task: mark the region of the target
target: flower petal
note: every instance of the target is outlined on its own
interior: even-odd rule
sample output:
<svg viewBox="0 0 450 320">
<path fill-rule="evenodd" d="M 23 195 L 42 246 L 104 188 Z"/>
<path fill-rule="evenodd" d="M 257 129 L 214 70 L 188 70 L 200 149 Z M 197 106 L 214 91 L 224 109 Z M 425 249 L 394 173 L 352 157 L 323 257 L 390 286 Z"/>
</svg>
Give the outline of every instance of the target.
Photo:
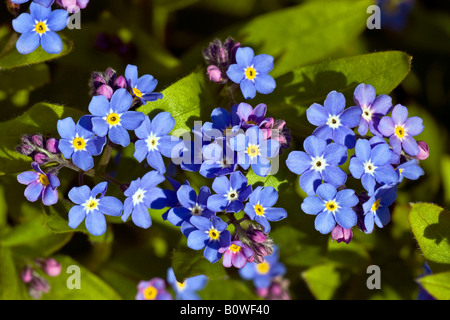
<svg viewBox="0 0 450 320">
<path fill-rule="evenodd" d="M 273 69 L 274 65 L 274 59 L 272 56 L 265 54 L 260 54 L 256 56 L 255 56 L 253 60 L 253 65 L 255 69 L 258 73 L 267 73 L 271 71 Z"/>
<path fill-rule="evenodd" d="M 38 34 L 33 32 L 27 32 L 22 34 L 19 38 L 16 43 L 16 48 L 20 54 L 28 54 L 32 52 L 38 48 L 40 44 L 40 40 L 41 40 Z"/>
<path fill-rule="evenodd" d="M 252 48 L 248 47 L 239 47 L 236 52 L 236 60 L 237 64 L 238 64 L 245 67 L 251 66 L 253 62 L 254 56 L 254 52 Z"/>
<path fill-rule="evenodd" d="M 85 224 L 87 229 L 92 235 L 97 236 L 103 235 L 106 231 L 106 219 L 104 215 L 97 210 L 95 210 L 86 215 Z"/>
<path fill-rule="evenodd" d="M 316 217 L 314 224 L 315 224 L 315 229 L 321 233 L 322 234 L 327 234 L 331 232 L 335 226 L 336 224 L 335 217 L 334 219 L 333 213 L 327 210 L 320 212 Z"/>
<path fill-rule="evenodd" d="M 250 80 L 244 78 L 240 83 L 240 85 L 241 91 L 245 99 L 252 99 L 256 96 L 256 92 L 255 83 Z"/>
<path fill-rule="evenodd" d="M 276 87 L 276 83 L 272 76 L 271 76 L 267 74 L 258 74 L 254 80 L 255 86 L 256 91 L 262 94 L 269 94 L 273 92 Z"/>
<path fill-rule="evenodd" d="M 68 216 L 69 223 L 68 221 L 68 226 L 73 229 L 76 229 L 86 217 L 86 214 L 84 208 L 80 205 L 75 205 L 77 206 L 73 206 L 69 211 Z"/>
<path fill-rule="evenodd" d="M 330 115 L 337 115 L 341 114 L 345 107 L 346 102 L 345 98 L 343 94 L 335 91 L 331 91 L 327 96 L 324 102 L 324 106 Z"/>
<path fill-rule="evenodd" d="M 67 23 L 69 16 L 67 10 L 59 9 L 55 10 L 53 10 L 50 14 L 48 19 L 47 24 L 50 30 L 55 31 L 60 31 L 64 29 L 67 25 Z"/>
<path fill-rule="evenodd" d="M 322 105 L 315 103 L 308 108 L 306 112 L 307 120 L 312 124 L 316 126 L 320 126 L 325 125 L 328 119 L 328 113 Z"/>
<path fill-rule="evenodd" d="M 41 45 L 44 51 L 51 54 L 57 54 L 61 52 L 63 48 L 63 43 L 59 35 L 56 33 L 52 31 L 48 31 L 41 36 Z"/>
</svg>

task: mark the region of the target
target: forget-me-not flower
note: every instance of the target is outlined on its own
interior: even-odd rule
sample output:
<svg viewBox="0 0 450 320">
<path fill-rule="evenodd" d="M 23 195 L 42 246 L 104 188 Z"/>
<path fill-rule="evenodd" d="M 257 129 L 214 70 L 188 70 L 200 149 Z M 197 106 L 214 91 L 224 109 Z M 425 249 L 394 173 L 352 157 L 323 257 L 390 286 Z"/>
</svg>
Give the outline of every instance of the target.
<svg viewBox="0 0 450 320">
<path fill-rule="evenodd" d="M 34 171 L 29 171 L 21 173 L 17 177 L 18 182 L 28 186 L 25 190 L 24 194 L 28 201 L 34 202 L 41 198 L 44 205 L 49 206 L 57 203 L 58 199 L 58 193 L 56 189 L 60 184 L 59 179 L 54 175 L 50 173 L 44 173 L 40 167 L 38 163 L 34 162 L 31 165 Z"/>
</svg>

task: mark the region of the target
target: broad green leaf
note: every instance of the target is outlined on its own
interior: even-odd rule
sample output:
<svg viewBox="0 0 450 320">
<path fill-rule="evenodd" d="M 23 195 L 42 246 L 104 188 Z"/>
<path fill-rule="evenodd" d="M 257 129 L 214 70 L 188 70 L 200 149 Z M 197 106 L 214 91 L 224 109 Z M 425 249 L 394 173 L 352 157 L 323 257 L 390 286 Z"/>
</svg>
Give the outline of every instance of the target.
<svg viewBox="0 0 450 320">
<path fill-rule="evenodd" d="M 27 68 L 22 68 L 2 71 L 0 74 L 0 90 L 10 93 L 21 90 L 30 90 L 30 91 L 42 86 L 50 81 L 50 72 L 49 67 L 45 64 L 37 64 L 31 66 Z"/>
<path fill-rule="evenodd" d="M 198 292 L 199 296 L 204 300 L 227 300 L 231 301 L 238 300 L 258 300 L 262 299 L 255 294 L 253 289 L 249 289 L 254 286 L 251 282 L 247 283 L 240 281 L 232 279 L 219 279 L 217 280 L 209 280 L 205 288 Z"/>
<path fill-rule="evenodd" d="M 163 111 L 170 112 L 176 122 L 175 129 L 181 129 L 190 131 L 195 121 L 204 121 L 209 118 L 211 110 L 214 108 L 217 100 L 214 96 L 212 83 L 207 80 L 204 71 L 200 70 L 192 73 L 178 81 L 162 91 L 164 98 L 141 106 L 138 110 L 146 114 Z"/>
<path fill-rule="evenodd" d="M 441 272 L 450 270 L 450 212 L 436 205 L 428 203 L 416 203 L 412 205 L 409 217 L 410 226 L 424 256 L 433 272 Z"/>
<path fill-rule="evenodd" d="M 203 250 L 196 251 L 189 248 L 180 248 L 175 250 L 174 251 L 172 257 L 172 266 L 176 277 L 179 282 L 181 282 L 186 279 L 198 275 L 204 275 L 211 279 L 221 279 L 225 277 L 227 273 L 225 269 L 222 265 L 220 261 L 213 263 L 209 262 L 203 255 Z"/>
<path fill-rule="evenodd" d="M 29 54 L 23 55 L 18 52 L 15 46 L 11 46 L 5 51 L 0 54 L 0 71 L 5 70 L 36 64 L 59 58 L 68 54 L 72 49 L 73 43 L 65 37 L 61 36 L 63 43 L 63 47 L 62 51 L 58 54 L 50 54 L 44 51 L 40 46 L 33 52 Z"/>
<path fill-rule="evenodd" d="M 62 255 L 57 255 L 53 257 L 61 263 L 62 271 L 60 275 L 56 277 L 48 278 L 51 288 L 50 292 L 43 295 L 41 299 L 44 300 L 119 300 L 123 298 L 102 279 L 77 261 L 68 256 Z M 79 279 L 80 289 L 71 288 L 71 284 L 75 284 L 76 282 L 77 271 L 68 267 L 74 266 L 79 268 Z"/>
<path fill-rule="evenodd" d="M 445 177 L 450 177 L 450 155 L 446 154 L 441 158 L 441 166 L 442 176 Z M 450 180 L 448 179 L 443 179 L 442 183 L 443 183 L 444 195 L 444 199 L 448 205 L 449 203 L 450 205 Z"/>
<path fill-rule="evenodd" d="M 364 269 L 369 265 L 370 256 L 364 246 L 360 244 L 357 240 L 353 239 L 349 244 L 343 242 L 331 241 L 328 242 L 328 259 L 331 260 L 340 266 L 342 266 L 359 272 Z"/>
<path fill-rule="evenodd" d="M 21 281 L 13 259 L 12 252 L 10 248 L 0 246 L 0 300 L 21 300 L 25 298 L 23 291 L 23 288 L 20 287 L 23 286 Z"/>
<path fill-rule="evenodd" d="M 267 104 L 269 114 L 286 120 L 288 128 L 305 136 L 310 135 L 312 126 L 308 123 L 305 113 L 307 108 L 314 103 L 322 104 L 329 92 L 334 90 L 343 93 L 347 99 L 347 107 L 354 105 L 353 98 L 353 92 L 357 85 L 363 83 L 373 85 L 378 94 L 388 94 L 399 85 L 409 72 L 411 64 L 411 57 L 401 51 L 388 51 L 341 58 L 297 68 L 277 78 L 277 87 L 274 93 L 263 97 L 259 95 L 255 99 L 254 105 L 262 102 Z"/>
<path fill-rule="evenodd" d="M 63 118 L 72 117 L 76 123 L 83 114 L 81 111 L 68 107 L 59 106 L 46 103 L 40 103 L 35 105 L 26 112 L 18 117 L 0 123 L 0 144 L 2 147 L 0 150 L 0 174 L 11 173 L 18 173 L 23 171 L 30 170 L 31 158 L 26 157 L 18 153 L 15 148 L 20 143 L 20 139 L 23 134 L 31 134 L 40 133 L 46 135 L 50 135 L 59 138 L 57 130 L 57 121 Z"/>
<path fill-rule="evenodd" d="M 302 273 L 302 277 L 305 281 L 314 297 L 319 300 L 327 300 L 335 298 L 335 295 L 338 289 L 341 285 L 346 279 L 345 274 L 340 271 L 335 264 L 331 263 L 326 263 L 322 264 L 319 264 L 312 267 Z"/>
<path fill-rule="evenodd" d="M 423 277 L 418 280 L 425 290 L 429 292 L 434 298 L 441 300 L 450 300 L 450 272 L 444 272 L 430 275 Z"/>
<path fill-rule="evenodd" d="M 373 5 L 375 1 L 367 0 L 321 1 L 314 1 L 296 6 L 270 12 L 226 29 L 217 36 L 222 40 L 229 36 L 240 42 L 242 46 L 250 46 L 255 50 L 255 54 L 269 54 L 275 58 L 274 70 L 270 74 L 276 77 L 300 66 L 320 61 L 332 55 L 338 50 L 352 45 L 355 40 L 366 28 L 366 21 L 369 16 L 366 12 L 368 6 Z M 185 59 L 189 60 L 198 57 L 199 48 L 195 48 Z"/>
</svg>

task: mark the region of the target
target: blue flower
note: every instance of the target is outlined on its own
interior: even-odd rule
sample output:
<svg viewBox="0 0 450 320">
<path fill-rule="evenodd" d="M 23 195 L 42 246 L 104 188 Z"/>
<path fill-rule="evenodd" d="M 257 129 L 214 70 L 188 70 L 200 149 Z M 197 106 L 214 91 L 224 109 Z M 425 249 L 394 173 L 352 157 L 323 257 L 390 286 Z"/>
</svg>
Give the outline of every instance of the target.
<svg viewBox="0 0 450 320">
<path fill-rule="evenodd" d="M 399 176 L 399 180 L 398 183 L 402 182 L 403 178 L 406 178 L 410 180 L 417 180 L 420 176 L 424 175 L 424 170 L 419 166 L 419 162 L 415 159 L 413 159 L 403 163 L 396 167 L 396 171 L 397 171 Z"/>
<path fill-rule="evenodd" d="M 306 197 L 301 205 L 302 210 L 306 213 L 312 215 L 316 215 L 315 222 L 315 229 L 323 234 L 327 234 L 331 232 L 337 223 L 340 226 L 345 229 L 349 229 L 357 224 L 357 216 L 355 212 L 352 208 L 358 204 L 359 200 L 354 190 L 346 189 L 339 191 L 332 185 L 325 182 L 318 187 L 315 196 Z"/>
<path fill-rule="evenodd" d="M 61 137 L 58 147 L 66 159 L 72 158 L 73 163 L 80 168 L 85 171 L 93 168 L 94 164 L 93 156 L 101 154 L 106 143 L 106 138 L 95 136 L 93 132 L 85 129 L 80 123 L 76 124 L 75 123 L 72 118 L 68 117 L 57 122 L 57 128 L 58 132 Z"/>
<path fill-rule="evenodd" d="M 57 203 L 58 199 L 58 193 L 56 189 L 60 184 L 59 179 L 54 175 L 49 173 L 47 174 L 43 172 L 38 163 L 34 162 L 31 165 L 34 171 L 29 171 L 21 173 L 17 177 L 18 182 L 28 186 L 25 190 L 24 194 L 28 201 L 34 202 L 41 198 L 44 205 L 49 206 Z"/>
<path fill-rule="evenodd" d="M 358 128 L 358 133 L 363 136 L 366 135 L 369 129 L 372 134 L 378 136 L 382 136 L 382 134 L 377 130 L 381 117 L 389 113 L 392 108 L 392 98 L 387 95 L 382 95 L 376 96 L 376 92 L 374 87 L 370 85 L 360 84 L 355 90 L 353 96 L 354 101 L 362 110 L 361 117 Z"/>
<path fill-rule="evenodd" d="M 257 92 L 264 94 L 268 94 L 274 91 L 276 84 L 275 80 L 268 74 L 273 68 L 273 57 L 266 54 L 262 54 L 255 56 L 252 48 L 248 47 L 239 47 L 236 52 L 236 64 L 231 64 L 226 73 L 229 78 L 234 82 L 239 84 L 243 95 L 247 99 L 251 99 L 255 97 Z"/>
<path fill-rule="evenodd" d="M 280 142 L 270 139 L 264 140 L 264 132 L 256 126 L 246 129 L 245 135 L 241 133 L 230 139 L 230 148 L 237 152 L 237 156 L 238 164 L 246 171 L 251 165 L 253 172 L 259 176 L 267 176 L 272 169 L 270 159 L 278 155 L 280 148 Z"/>
<path fill-rule="evenodd" d="M 241 125 L 243 129 L 247 129 L 252 126 L 256 126 L 260 127 L 267 123 L 270 118 L 266 118 L 267 105 L 262 103 L 258 104 L 254 109 L 250 104 L 244 102 L 237 105 L 236 113 L 239 119 L 240 119 Z"/>
<path fill-rule="evenodd" d="M 134 224 L 142 228 L 148 228 L 152 225 L 152 221 L 148 211 L 148 209 L 163 209 L 166 205 L 166 195 L 163 190 L 157 187 L 156 186 L 165 180 L 164 176 L 155 171 L 150 171 L 141 178 L 139 178 L 131 182 L 129 187 L 125 190 L 124 195 L 127 197 L 124 202 L 124 212 L 121 218 L 125 223 L 130 215 Z"/>
<path fill-rule="evenodd" d="M 199 172 L 203 177 L 211 178 L 226 175 L 231 173 L 235 171 L 237 167 L 237 156 L 235 152 L 231 149 L 226 140 L 222 139 L 218 139 L 214 142 L 204 146 L 202 151 L 203 157 L 203 162 L 200 167 Z"/>
<path fill-rule="evenodd" d="M 390 212 L 388 207 L 395 201 L 396 197 L 396 187 L 384 186 L 377 189 L 371 197 L 362 205 L 364 214 L 364 232 L 368 234 L 372 232 L 374 228 L 374 224 L 381 228 L 389 223 L 390 219 Z"/>
<path fill-rule="evenodd" d="M 252 191 L 252 186 L 248 184 L 246 177 L 239 171 L 229 174 L 229 179 L 225 176 L 221 176 L 214 179 L 212 186 L 212 188 L 217 194 L 212 195 L 208 198 L 207 203 L 208 209 L 214 212 L 220 212 L 224 211 L 237 213 L 245 208 L 243 202 L 247 200 Z"/>
<path fill-rule="evenodd" d="M 126 147 L 130 142 L 130 137 L 127 130 L 135 130 L 141 125 L 145 118 L 143 113 L 135 111 L 128 111 L 131 106 L 133 100 L 130 94 L 124 89 L 120 89 L 115 91 L 110 101 L 103 95 L 94 96 L 89 105 L 89 110 L 92 115 L 92 129 L 94 133 L 101 137 L 108 135 L 109 139 L 114 143 Z"/>
<path fill-rule="evenodd" d="M 241 122 L 239 118 L 236 113 L 237 105 L 234 105 L 230 113 L 224 108 L 216 108 L 212 111 L 211 116 L 212 122 L 206 122 L 203 124 L 202 131 L 205 136 L 209 138 L 213 138 L 218 139 L 218 138 L 227 139 L 235 135 L 241 127 Z"/>
<path fill-rule="evenodd" d="M 417 156 L 420 150 L 416 141 L 413 137 L 420 134 L 424 129 L 423 120 L 417 116 L 408 118 L 408 109 L 404 106 L 399 104 L 394 107 L 391 117 L 386 116 L 381 119 L 378 129 L 384 136 L 389 138 L 389 142 L 395 152 L 401 154 L 402 149 L 408 154 L 412 156 Z"/>
<path fill-rule="evenodd" d="M 51 6 L 54 2 L 56 0 L 34 0 L 32 1 L 43 6 L 47 8 Z M 12 0 L 10 1 L 16 4 L 22 4 L 27 2 L 30 0 Z"/>
<path fill-rule="evenodd" d="M 157 170 L 163 175 L 166 171 L 165 165 L 162 156 L 170 158 L 178 157 L 184 145 L 180 139 L 170 135 L 169 134 L 175 126 L 175 121 L 169 112 L 161 112 L 155 116 L 152 120 L 147 116 L 140 127 L 135 130 L 135 133 L 138 139 L 135 143 L 135 149 L 134 156 L 140 163 L 146 158 L 149 165 L 153 168 Z"/>
<path fill-rule="evenodd" d="M 324 139 L 313 136 L 309 136 L 304 141 L 303 145 L 306 152 L 300 151 L 292 151 L 286 160 L 286 164 L 290 171 L 301 176 L 299 180 L 300 187 L 309 195 L 314 195 L 318 186 L 324 181 L 338 187 L 344 184 L 347 178 L 347 174 L 338 166 L 343 164 L 347 159 L 347 149 L 343 144 L 333 143 L 328 144 Z"/>
<path fill-rule="evenodd" d="M 249 198 L 249 202 L 245 205 L 244 212 L 248 215 L 250 219 L 255 221 L 263 227 L 265 233 L 270 232 L 271 228 L 268 221 L 278 221 L 283 219 L 287 217 L 287 213 L 285 209 L 273 207 L 278 199 L 278 194 L 275 188 L 269 186 L 265 187 L 258 186 L 252 193 Z"/>
<path fill-rule="evenodd" d="M 172 287 L 175 293 L 175 298 L 178 300 L 202 300 L 196 292 L 201 290 L 205 287 L 208 282 L 208 278 L 204 275 L 199 275 L 191 277 L 186 279 L 182 282 L 178 282 L 176 278 L 174 273 L 173 268 L 169 268 L 167 272 L 167 281 Z"/>
<path fill-rule="evenodd" d="M 159 82 L 151 75 L 147 74 L 138 78 L 138 73 L 137 66 L 133 65 L 127 65 L 125 72 L 125 77 L 127 81 L 130 90 L 133 96 L 137 98 L 144 104 L 149 101 L 153 101 L 164 98 L 162 93 L 153 92 Z"/>
<path fill-rule="evenodd" d="M 346 146 L 351 150 L 354 146 L 356 141 L 355 134 L 352 129 L 357 126 L 360 122 L 362 111 L 361 107 L 352 107 L 345 109 L 346 101 L 343 94 L 332 90 L 327 96 L 324 102 L 324 106 L 315 103 L 307 109 L 306 114 L 308 121 L 312 124 L 319 127 L 314 130 L 313 135 L 329 141 L 333 141 Z"/>
<path fill-rule="evenodd" d="M 179 202 L 181 206 L 174 207 L 170 209 L 167 216 L 167 220 L 171 223 L 176 226 L 180 226 L 185 221 L 189 221 L 192 216 L 202 216 L 207 218 L 211 218 L 211 217 L 216 214 L 207 208 L 207 200 L 211 194 L 210 189 L 205 186 L 201 187 L 199 191 L 198 196 L 194 189 L 189 185 L 181 185 L 177 191 L 177 197 Z"/>
<path fill-rule="evenodd" d="M 227 230 L 228 224 L 226 223 L 218 217 L 214 216 L 210 219 L 200 216 L 192 216 L 189 223 L 197 229 L 190 232 L 187 238 L 187 246 L 194 250 L 200 250 L 204 248 L 204 257 L 212 263 L 217 262 L 223 254 L 218 251 L 220 247 L 226 247 L 230 245 L 231 241 L 231 233 Z"/>
<path fill-rule="evenodd" d="M 393 185 L 397 183 L 398 179 L 398 175 L 390 164 L 391 154 L 388 143 L 377 144 L 372 148 L 369 141 L 364 139 L 359 139 L 356 144 L 355 149 L 355 156 L 352 157 L 350 161 L 349 169 L 353 177 L 357 179 L 361 179 L 361 182 L 364 188 L 368 191 L 370 196 L 374 192 L 377 185 Z"/>
<path fill-rule="evenodd" d="M 107 182 L 101 182 L 91 189 L 87 186 L 75 187 L 70 190 L 68 195 L 70 200 L 77 205 L 71 208 L 68 215 L 69 219 L 69 227 L 76 229 L 84 219 L 85 221 L 85 225 L 87 229 L 92 235 L 97 236 L 104 234 L 107 228 L 105 215 L 118 216 L 122 213 L 123 205 L 121 201 L 114 197 L 105 195 L 107 188 Z"/>
<path fill-rule="evenodd" d="M 372 149 L 376 146 L 380 144 L 386 144 L 386 143 L 385 139 L 379 136 L 373 136 L 369 141 L 370 146 Z M 389 146 L 390 152 L 391 158 L 390 156 L 389 164 L 394 165 L 396 165 L 400 163 L 400 155 L 398 154 Z"/>
<path fill-rule="evenodd" d="M 46 7 L 34 2 L 30 6 L 30 13 L 23 13 L 13 20 L 12 24 L 15 31 L 22 34 L 16 43 L 16 47 L 19 53 L 24 54 L 28 54 L 34 51 L 41 45 L 44 51 L 51 54 L 57 54 L 61 52 L 63 48 L 63 43 L 60 37 L 55 31 L 61 31 L 66 27 L 68 18 L 68 11 L 61 9 L 59 9 L 52 11 L 50 7 Z"/>
<path fill-rule="evenodd" d="M 264 261 L 260 263 L 252 262 L 246 264 L 243 268 L 239 269 L 239 274 L 243 279 L 248 280 L 252 280 L 254 285 L 257 289 L 261 289 L 268 288 L 275 277 L 282 276 L 286 273 L 286 269 L 283 263 L 279 262 L 279 251 L 277 247 L 274 247 L 274 252 L 270 255 L 265 257 Z"/>
</svg>

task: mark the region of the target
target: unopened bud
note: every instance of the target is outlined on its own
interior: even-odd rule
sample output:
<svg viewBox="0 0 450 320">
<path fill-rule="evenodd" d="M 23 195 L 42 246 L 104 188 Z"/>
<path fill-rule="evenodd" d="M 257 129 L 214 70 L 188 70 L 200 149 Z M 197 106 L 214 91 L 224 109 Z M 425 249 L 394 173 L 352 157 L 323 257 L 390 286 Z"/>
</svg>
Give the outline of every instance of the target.
<svg viewBox="0 0 450 320">
<path fill-rule="evenodd" d="M 46 150 L 50 152 L 50 153 L 57 154 L 60 152 L 58 146 L 60 141 L 54 138 L 50 138 L 46 140 Z"/>
<path fill-rule="evenodd" d="M 41 165 L 47 163 L 48 159 L 47 155 L 43 153 L 37 152 L 37 153 L 33 155 L 33 157 L 34 161 Z"/>
<path fill-rule="evenodd" d="M 46 259 L 42 268 L 46 274 L 53 277 L 58 276 L 61 272 L 61 264 L 56 260 L 52 258 L 47 258 L 49 259 Z"/>
<path fill-rule="evenodd" d="M 17 152 L 21 153 L 22 155 L 29 156 L 34 152 L 34 148 L 31 146 L 27 144 L 22 144 L 16 148 Z"/>
<path fill-rule="evenodd" d="M 127 83 L 126 79 L 122 76 L 120 76 L 116 78 L 114 82 L 114 87 L 116 90 L 122 88 L 127 88 Z"/>
<path fill-rule="evenodd" d="M 30 283 L 33 277 L 33 273 L 34 271 L 32 267 L 28 265 L 22 269 L 22 270 L 20 275 L 22 280 L 25 283 Z"/>
<path fill-rule="evenodd" d="M 219 83 L 223 80 L 222 73 L 218 67 L 213 65 L 209 65 L 207 69 L 207 74 L 209 78 L 210 81 L 214 82 Z"/>
<path fill-rule="evenodd" d="M 423 141 L 418 141 L 419 151 L 419 153 L 416 157 L 415 155 L 415 159 L 420 160 L 424 160 L 428 158 L 429 156 L 429 147 L 427 143 Z"/>
<path fill-rule="evenodd" d="M 331 234 L 332 240 L 336 240 L 339 244 L 342 241 L 348 244 L 352 240 L 353 234 L 352 229 L 345 229 L 339 225 L 336 225 L 332 231 Z"/>
<path fill-rule="evenodd" d="M 44 143 L 44 140 L 42 136 L 40 135 L 33 135 L 31 138 L 31 140 L 35 146 L 42 147 L 43 147 Z"/>
<path fill-rule="evenodd" d="M 114 92 L 112 88 L 108 85 L 101 85 L 96 91 L 96 95 L 101 95 L 105 96 L 108 100 L 110 100 Z"/>
</svg>

